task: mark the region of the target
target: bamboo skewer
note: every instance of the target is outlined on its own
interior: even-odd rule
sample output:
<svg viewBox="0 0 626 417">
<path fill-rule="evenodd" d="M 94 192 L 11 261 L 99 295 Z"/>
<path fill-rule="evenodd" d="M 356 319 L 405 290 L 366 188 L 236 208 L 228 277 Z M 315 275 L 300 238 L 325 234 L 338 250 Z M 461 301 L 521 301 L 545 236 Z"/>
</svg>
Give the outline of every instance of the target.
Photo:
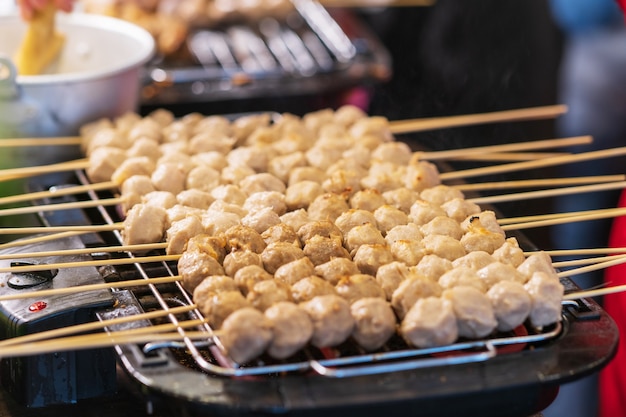
<svg viewBox="0 0 626 417">
<path fill-rule="evenodd" d="M 601 176 L 569 177 L 565 178 L 538 179 L 505 181 L 452 185 L 452 187 L 458 190 L 463 191 L 494 190 L 502 189 L 540 187 L 555 186 L 560 186 L 605 183 L 626 180 L 626 175 L 603 175 Z"/>
<path fill-rule="evenodd" d="M 606 261 L 597 263 L 583 267 L 577 268 L 556 273 L 560 277 L 569 277 L 575 275 L 581 274 L 607 268 L 613 266 L 619 265 L 625 263 L 626 263 L 626 255 L 617 255 L 610 257 L 613 259 Z"/>
<path fill-rule="evenodd" d="M 489 161 L 491 162 L 496 161 L 501 162 L 524 161 L 534 160 L 557 157 L 558 156 L 562 156 L 571 155 L 571 153 L 563 152 L 554 152 L 550 153 L 546 152 L 503 152 L 499 153 L 476 154 L 472 153 L 462 156 L 447 158 L 450 160 L 477 161 Z"/>
<path fill-rule="evenodd" d="M 422 131 L 465 126 L 490 123 L 520 121 L 534 120 L 555 118 L 567 112 L 568 108 L 564 105 L 547 106 L 501 111 L 476 114 L 430 118 L 421 118 L 390 123 L 391 132 L 397 134 Z"/>
<path fill-rule="evenodd" d="M 557 196 L 561 195 L 576 194 L 588 192 L 594 192 L 606 190 L 622 189 L 626 187 L 626 181 L 608 183 L 587 185 L 544 190 L 501 195 L 474 198 L 466 199 L 478 205 L 482 204 L 497 203 L 524 200 Z"/>
<path fill-rule="evenodd" d="M 611 217 L 614 215 L 623 213 L 624 208 L 611 208 L 609 209 L 601 209 L 578 211 L 574 212 L 556 213 L 515 217 L 509 218 L 498 219 L 498 223 L 503 226 L 504 225 L 525 223 L 539 221 L 559 219 L 584 216 L 591 215 L 595 215 Z"/>
<path fill-rule="evenodd" d="M 439 176 L 442 181 L 454 179 L 459 179 L 472 177 L 530 169 L 585 161 L 626 155 L 626 147 L 615 148 L 558 157 L 548 158 L 532 161 L 528 161 L 506 164 L 456 171 L 441 173 Z"/>
<path fill-rule="evenodd" d="M 45 289 L 27 292 L 21 292 L 13 294 L 8 294 L 0 296 L 0 302 L 5 301 L 23 299 L 47 297 L 57 295 L 63 295 L 114 288 L 127 288 L 139 286 L 154 285 L 177 282 L 183 280 L 180 275 L 155 278 L 130 280 L 117 282 L 94 284 L 88 284 L 69 287 Z"/>
<path fill-rule="evenodd" d="M 0 181 L 4 181 L 51 173 L 68 171 L 78 169 L 84 169 L 89 167 L 89 162 L 86 158 L 77 160 L 59 163 L 37 166 L 16 168 L 0 170 Z"/>
<path fill-rule="evenodd" d="M 468 148 L 446 150 L 444 151 L 432 151 L 416 152 L 418 159 L 424 159 L 432 161 L 439 160 L 461 158 L 473 154 L 485 154 L 511 152 L 546 149 L 578 145 L 590 144 L 594 141 L 592 136 L 578 136 L 576 137 L 562 138 L 532 141 L 502 144 Z"/>
<path fill-rule="evenodd" d="M 30 245 L 63 238 L 91 233 L 92 231 L 72 231 L 68 232 L 53 233 L 45 235 L 30 238 L 26 238 L 9 242 L 8 243 L 0 244 L 0 250 L 12 248 L 21 246 Z"/>
<path fill-rule="evenodd" d="M 169 309 L 162 309 L 133 315 L 118 317 L 112 319 L 94 322 L 85 323 L 49 330 L 7 339 L 0 341 L 0 347 L 41 340 L 73 334 L 82 333 L 101 329 L 107 326 L 111 326 L 159 318 L 172 314 L 177 314 L 189 312 L 195 309 L 195 305 L 189 306 L 182 306 Z"/>
<path fill-rule="evenodd" d="M 27 193 L 4 197 L 0 198 L 0 205 L 5 205 L 41 199 L 80 194 L 90 191 L 101 191 L 114 189 L 118 186 L 113 182 L 103 182 L 101 183 L 97 183 L 86 185 L 74 186 L 61 188 L 57 188 L 45 191 Z"/>
<path fill-rule="evenodd" d="M 81 138 L 76 136 L 70 136 L 66 137 L 59 137 L 37 138 L 18 138 L 4 139 L 0 140 L 0 148 L 15 147 L 32 147 L 51 146 L 80 145 L 81 141 Z"/>
<path fill-rule="evenodd" d="M 553 267 L 557 268 L 562 268 L 575 266 L 596 264 L 597 263 L 604 262 L 610 260 L 615 259 L 615 255 L 610 255 L 608 256 L 597 257 L 591 258 L 586 258 L 564 261 L 554 262 L 552 263 Z"/>
<path fill-rule="evenodd" d="M 165 249 L 168 244 L 164 242 L 162 243 L 129 245 L 93 247 L 87 248 L 58 250 L 52 251 L 30 252 L 25 252 L 6 254 L 0 254 L 0 260 L 11 259 L 17 259 L 41 257 L 64 256 L 69 256 L 85 254 L 90 254 L 116 252 L 143 252 L 152 250 Z"/>
<path fill-rule="evenodd" d="M 119 223 L 96 225 L 53 226 L 31 227 L 22 227 L 0 228 L 0 235 L 9 234 L 27 234 L 48 233 L 71 232 L 97 232 L 121 230 L 123 227 L 123 223 L 117 222 Z"/>
<path fill-rule="evenodd" d="M 584 298 L 589 298 L 607 295 L 613 294 L 626 291 L 626 285 L 620 285 L 618 286 L 608 287 L 577 292 L 565 294 L 563 297 L 563 300 L 574 300 Z"/>
<path fill-rule="evenodd" d="M 73 209 L 88 208 L 100 206 L 111 206 L 124 203 L 126 198 L 116 198 L 97 200 L 73 201 L 75 202 L 49 204 L 45 205 L 28 206 L 8 209 L 0 209 L 0 217 L 33 213 L 66 210 Z"/>
<path fill-rule="evenodd" d="M 542 227 L 571 222 L 595 220 L 599 219 L 617 217 L 626 215 L 626 208 L 621 208 L 617 209 L 610 209 L 597 213 L 585 214 L 574 216 L 560 216 L 560 217 L 543 220 L 531 221 L 520 223 L 509 224 L 500 226 L 505 231 L 512 230 L 517 230 L 538 227 Z"/>
<path fill-rule="evenodd" d="M 18 266 L 4 267 L 0 268 L 0 273 L 5 273 L 9 272 L 13 273 L 24 272 L 31 272 L 55 269 L 72 268 L 95 266 L 123 265 L 139 263 L 177 261 L 182 255 L 158 255 L 154 256 L 148 256 L 128 258 L 108 259 L 85 261 L 55 263 Z"/>
<path fill-rule="evenodd" d="M 552 257 L 567 256 L 589 255 L 610 254 L 626 254 L 626 247 L 621 247 L 619 248 L 598 248 L 576 249 L 549 250 L 537 251 L 532 251 L 524 252 L 524 255 L 527 256 L 537 253 L 542 252 Z"/>
</svg>

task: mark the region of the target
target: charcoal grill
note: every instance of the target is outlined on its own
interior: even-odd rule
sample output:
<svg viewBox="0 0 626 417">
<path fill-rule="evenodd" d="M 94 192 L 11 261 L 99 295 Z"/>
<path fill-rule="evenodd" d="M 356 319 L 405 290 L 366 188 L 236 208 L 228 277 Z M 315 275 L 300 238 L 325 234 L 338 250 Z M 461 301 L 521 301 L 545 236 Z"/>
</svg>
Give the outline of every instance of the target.
<svg viewBox="0 0 626 417">
<path fill-rule="evenodd" d="M 85 398 L 110 395 L 115 373 L 114 357 L 144 398 L 157 398 L 181 415 L 242 416 L 269 415 L 342 415 L 346 413 L 435 416 L 468 415 L 503 416 L 528 416 L 543 409 L 553 400 L 560 385 L 596 372 L 613 357 L 619 334 L 612 319 L 591 299 L 564 303 L 562 323 L 539 331 L 525 327 L 489 340 L 464 342 L 440 349 L 413 349 L 394 338 L 379 352 L 369 354 L 348 343 L 333 349 L 318 350 L 306 349 L 283 363 L 263 357 L 253 363 L 236 365 L 221 353 L 219 342 L 210 338 L 208 328 L 206 341 L 199 343 L 188 340 L 178 343 L 154 341 L 144 345 L 123 345 L 81 353 L 82 357 L 52 355 L 2 360 L 2 379 L 5 389 L 26 405 L 36 407 L 75 402 Z M 57 314 L 41 314 L 30 329 L 25 308 L 34 302 L 4 306 L 3 320 L 10 323 L 14 335 L 70 324 L 68 320 L 103 320 L 120 316 L 193 304 L 190 298 L 178 283 L 150 285 L 149 278 L 176 274 L 176 263 L 145 264 L 139 262 L 124 266 L 105 266 L 85 276 L 102 281 L 120 281 L 131 278 L 146 278 L 146 286 L 131 290 L 120 289 L 94 295 L 98 302 L 73 303 Z M 112 223 L 119 219 L 116 207 L 97 205 L 92 209 L 39 213 L 42 225 L 99 224 Z M 101 232 L 44 243 L 50 247 L 120 245 L 119 232 Z M 77 171 L 30 181 L 30 192 L 89 182 L 83 171 Z M 58 396 L 60 382 L 74 386 L 92 382 L 82 391 Z M 163 320 L 175 323 L 200 316 L 198 310 L 183 314 L 171 314 Z M 141 321 L 130 324 L 111 326 L 110 331 L 150 325 L 156 322 Z M 71 198 L 95 200 L 110 197 L 100 193 L 91 192 Z M 574 283 L 563 277 L 566 292 L 578 290 Z M 531 250 L 533 246 L 521 235 L 517 239 Z M 99 259 L 114 255 L 93 253 Z M 90 371 L 81 376 L 81 367 Z M 44 300 L 54 306 L 57 300 Z M 117 254 L 122 257 L 133 257 L 129 254 Z"/>
<path fill-rule="evenodd" d="M 150 107 L 186 103 L 211 103 L 229 100 L 239 101 L 262 98 L 318 95 L 359 86 L 387 81 L 391 75 L 391 59 L 386 49 L 373 33 L 352 14 L 336 11 L 332 14 L 317 2 L 309 0 L 294 0 L 295 10 L 285 18 L 267 17 L 255 22 L 231 23 L 208 29 L 196 29 L 189 34 L 186 48 L 189 53 L 183 58 L 165 60 L 159 56 L 146 67 L 141 104 Z"/>
</svg>

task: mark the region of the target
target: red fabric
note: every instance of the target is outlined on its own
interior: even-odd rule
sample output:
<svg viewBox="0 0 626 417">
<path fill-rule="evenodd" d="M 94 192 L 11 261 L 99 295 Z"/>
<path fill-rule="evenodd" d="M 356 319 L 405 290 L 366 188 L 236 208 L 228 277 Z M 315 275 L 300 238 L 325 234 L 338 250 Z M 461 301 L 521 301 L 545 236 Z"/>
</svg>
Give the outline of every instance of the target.
<svg viewBox="0 0 626 417">
<path fill-rule="evenodd" d="M 617 0 L 617 2 L 620 6 L 622 9 L 622 10 L 626 11 L 626 0 Z"/>
<path fill-rule="evenodd" d="M 622 292 L 605 296 L 603 304 L 605 311 L 616 321 L 620 334 L 620 338 L 616 356 L 599 374 L 599 396 L 600 410 L 599 417 L 609 417 L 626 416 L 626 292 Z M 609 247 L 626 247 L 626 215 L 614 219 L 609 241 Z M 626 263 L 605 269 L 605 281 L 607 286 L 626 285 Z M 619 207 L 626 207 L 626 191 L 623 191 L 619 202 Z M 621 0 L 626 5 L 626 0 Z"/>
</svg>

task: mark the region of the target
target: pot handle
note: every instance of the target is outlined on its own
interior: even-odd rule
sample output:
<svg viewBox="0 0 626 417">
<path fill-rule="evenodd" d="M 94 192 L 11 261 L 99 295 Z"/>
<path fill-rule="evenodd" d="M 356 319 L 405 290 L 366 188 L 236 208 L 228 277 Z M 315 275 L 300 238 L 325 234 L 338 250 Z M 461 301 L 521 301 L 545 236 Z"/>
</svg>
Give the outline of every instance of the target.
<svg viewBox="0 0 626 417">
<path fill-rule="evenodd" d="M 0 55 L 0 99 L 9 100 L 15 99 L 19 97 L 19 90 L 16 82 L 17 70 L 12 61 L 7 57 L 3 55 Z"/>
</svg>

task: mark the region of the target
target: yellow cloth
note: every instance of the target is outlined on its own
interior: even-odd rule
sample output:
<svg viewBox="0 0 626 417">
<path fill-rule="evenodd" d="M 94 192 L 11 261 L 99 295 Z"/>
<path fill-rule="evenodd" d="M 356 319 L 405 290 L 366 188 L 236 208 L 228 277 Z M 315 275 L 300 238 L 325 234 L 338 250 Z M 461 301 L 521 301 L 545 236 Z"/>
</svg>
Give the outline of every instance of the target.
<svg viewBox="0 0 626 417">
<path fill-rule="evenodd" d="M 58 58 L 65 42 L 65 36 L 57 31 L 55 27 L 55 21 L 56 9 L 51 1 L 43 10 L 36 12 L 29 24 L 27 31 L 17 52 L 14 59 L 18 73 L 22 75 L 36 75 L 44 73 L 49 66 Z"/>
</svg>

